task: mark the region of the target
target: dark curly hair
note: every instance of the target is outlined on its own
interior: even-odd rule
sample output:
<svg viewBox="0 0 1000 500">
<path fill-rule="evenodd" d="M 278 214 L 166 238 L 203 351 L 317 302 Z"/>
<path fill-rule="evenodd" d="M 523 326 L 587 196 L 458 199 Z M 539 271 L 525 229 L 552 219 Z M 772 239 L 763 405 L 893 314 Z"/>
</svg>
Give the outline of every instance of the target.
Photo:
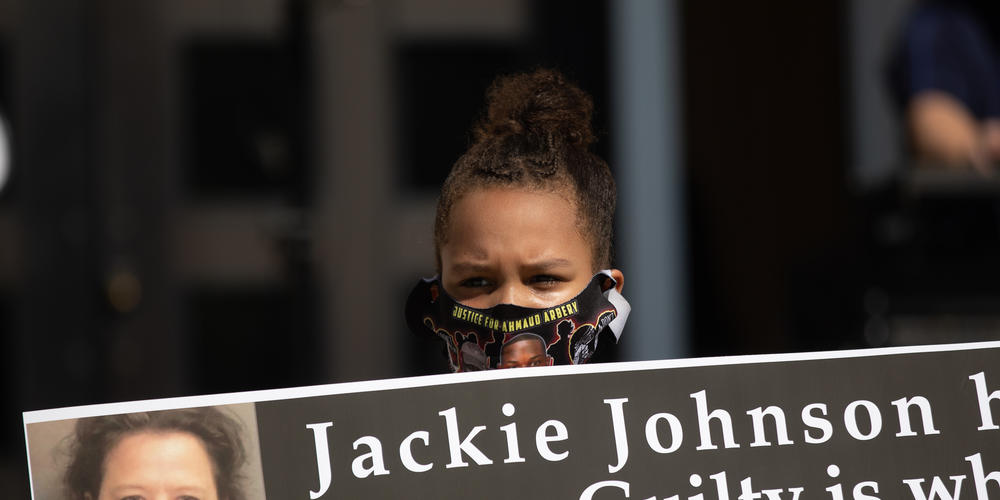
<svg viewBox="0 0 1000 500">
<path fill-rule="evenodd" d="M 475 189 L 497 187 L 519 187 L 556 192 L 565 196 L 576 205 L 578 231 L 592 244 L 593 266 L 594 270 L 611 267 L 613 223 L 616 200 L 615 184 L 607 163 L 588 149 L 595 139 L 591 126 L 593 106 L 591 97 L 554 70 L 540 69 L 532 73 L 504 76 L 495 80 L 487 92 L 487 108 L 483 117 L 474 129 L 474 142 L 454 165 L 443 185 L 437 207 L 434 232 L 438 271 L 441 267 L 440 250 L 445 243 L 452 207 L 462 196 Z"/>
<path fill-rule="evenodd" d="M 244 500 L 241 469 L 247 458 L 241 439 L 242 426 L 233 418 L 213 407 L 204 407 L 162 411 L 133 413 L 80 419 L 76 424 L 75 431 L 70 446 L 70 461 L 64 479 L 66 499 L 73 500 L 96 499 L 102 483 L 106 458 L 113 448 L 126 436 L 144 432 L 185 432 L 197 437 L 204 445 L 211 460 L 219 500 Z"/>
</svg>

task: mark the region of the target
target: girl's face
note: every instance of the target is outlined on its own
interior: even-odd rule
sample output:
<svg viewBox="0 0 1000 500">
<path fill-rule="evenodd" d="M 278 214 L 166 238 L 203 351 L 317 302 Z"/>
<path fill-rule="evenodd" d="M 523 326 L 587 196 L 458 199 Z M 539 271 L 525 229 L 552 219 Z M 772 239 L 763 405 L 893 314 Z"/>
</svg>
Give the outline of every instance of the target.
<svg viewBox="0 0 1000 500">
<path fill-rule="evenodd" d="M 216 489 L 211 461 L 200 439 L 191 434 L 183 432 L 141 432 L 126 436 L 112 448 L 105 459 L 103 478 L 97 500 L 217 500 Z"/>
<path fill-rule="evenodd" d="M 512 304 L 523 307 L 540 308 L 553 306 L 571 299 L 583 290 L 595 273 L 591 247 L 577 229 L 576 205 L 555 193 L 511 188 L 486 188 L 474 190 L 466 194 L 453 205 L 445 244 L 441 248 L 441 280 L 446 291 L 457 300 L 472 308 L 488 308 L 500 304 Z M 619 270 L 611 270 L 620 290 L 624 280 Z"/>
</svg>

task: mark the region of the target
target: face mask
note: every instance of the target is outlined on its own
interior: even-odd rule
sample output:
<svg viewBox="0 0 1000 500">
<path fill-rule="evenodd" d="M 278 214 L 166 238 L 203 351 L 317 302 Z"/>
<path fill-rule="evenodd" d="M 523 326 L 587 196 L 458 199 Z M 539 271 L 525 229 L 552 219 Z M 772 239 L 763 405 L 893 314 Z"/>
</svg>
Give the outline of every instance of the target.
<svg viewBox="0 0 1000 500">
<path fill-rule="evenodd" d="M 406 317 L 410 328 L 414 333 L 435 335 L 446 343 L 449 360 L 453 371 L 475 371 L 507 367 L 579 364 L 587 362 L 596 351 L 599 335 L 607 327 L 618 341 L 630 310 L 629 304 L 615 289 L 615 281 L 607 270 L 595 275 L 586 288 L 573 299 L 553 307 L 537 309 L 504 304 L 487 309 L 478 309 L 465 306 L 448 296 L 437 277 L 420 281 L 409 296 L 406 307 Z"/>
</svg>

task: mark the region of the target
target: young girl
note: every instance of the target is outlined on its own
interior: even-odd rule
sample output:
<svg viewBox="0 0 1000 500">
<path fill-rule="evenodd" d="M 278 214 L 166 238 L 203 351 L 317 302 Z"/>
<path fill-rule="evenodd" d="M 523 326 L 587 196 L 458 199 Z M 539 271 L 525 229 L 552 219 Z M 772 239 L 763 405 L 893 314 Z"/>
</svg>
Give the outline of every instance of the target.
<svg viewBox="0 0 1000 500">
<path fill-rule="evenodd" d="M 617 342 L 628 313 L 628 305 L 619 293 L 625 281 L 621 271 L 611 268 L 612 225 L 616 200 L 615 184 L 607 164 L 587 149 L 594 139 L 590 124 L 593 104 L 589 96 L 552 70 L 539 70 L 533 73 L 498 78 L 487 92 L 488 106 L 485 116 L 474 130 L 475 141 L 454 165 L 442 188 L 434 226 L 438 276 L 418 283 L 407 303 L 407 319 L 413 332 L 430 332 L 447 342 L 451 368 L 456 371 L 554 364 L 578 364 L 588 361 L 597 349 L 602 331 L 609 330 Z M 530 333 L 542 341 L 518 345 L 544 344 L 544 353 L 513 347 Z"/>
</svg>

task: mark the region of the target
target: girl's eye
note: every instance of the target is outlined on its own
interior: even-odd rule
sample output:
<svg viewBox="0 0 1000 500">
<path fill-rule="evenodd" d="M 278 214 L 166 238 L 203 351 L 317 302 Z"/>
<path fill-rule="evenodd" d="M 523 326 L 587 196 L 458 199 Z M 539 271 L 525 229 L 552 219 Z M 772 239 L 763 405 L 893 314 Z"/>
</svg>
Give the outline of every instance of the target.
<svg viewBox="0 0 1000 500">
<path fill-rule="evenodd" d="M 489 282 L 485 278 L 477 277 L 472 277 L 464 280 L 460 282 L 460 286 L 470 288 L 477 288 L 489 286 Z"/>
<path fill-rule="evenodd" d="M 531 278 L 531 283 L 536 285 L 543 286 L 552 286 L 563 280 L 554 276 L 548 275 L 536 275 Z"/>
<path fill-rule="evenodd" d="M 193 496 L 188 495 L 184 495 L 180 497 L 179 496 L 178 500 L 199 500 L 198 498 Z"/>
<path fill-rule="evenodd" d="M 143 497 L 142 497 L 138 495 L 131 495 L 129 496 L 124 497 L 120 500 L 144 500 Z"/>
</svg>

